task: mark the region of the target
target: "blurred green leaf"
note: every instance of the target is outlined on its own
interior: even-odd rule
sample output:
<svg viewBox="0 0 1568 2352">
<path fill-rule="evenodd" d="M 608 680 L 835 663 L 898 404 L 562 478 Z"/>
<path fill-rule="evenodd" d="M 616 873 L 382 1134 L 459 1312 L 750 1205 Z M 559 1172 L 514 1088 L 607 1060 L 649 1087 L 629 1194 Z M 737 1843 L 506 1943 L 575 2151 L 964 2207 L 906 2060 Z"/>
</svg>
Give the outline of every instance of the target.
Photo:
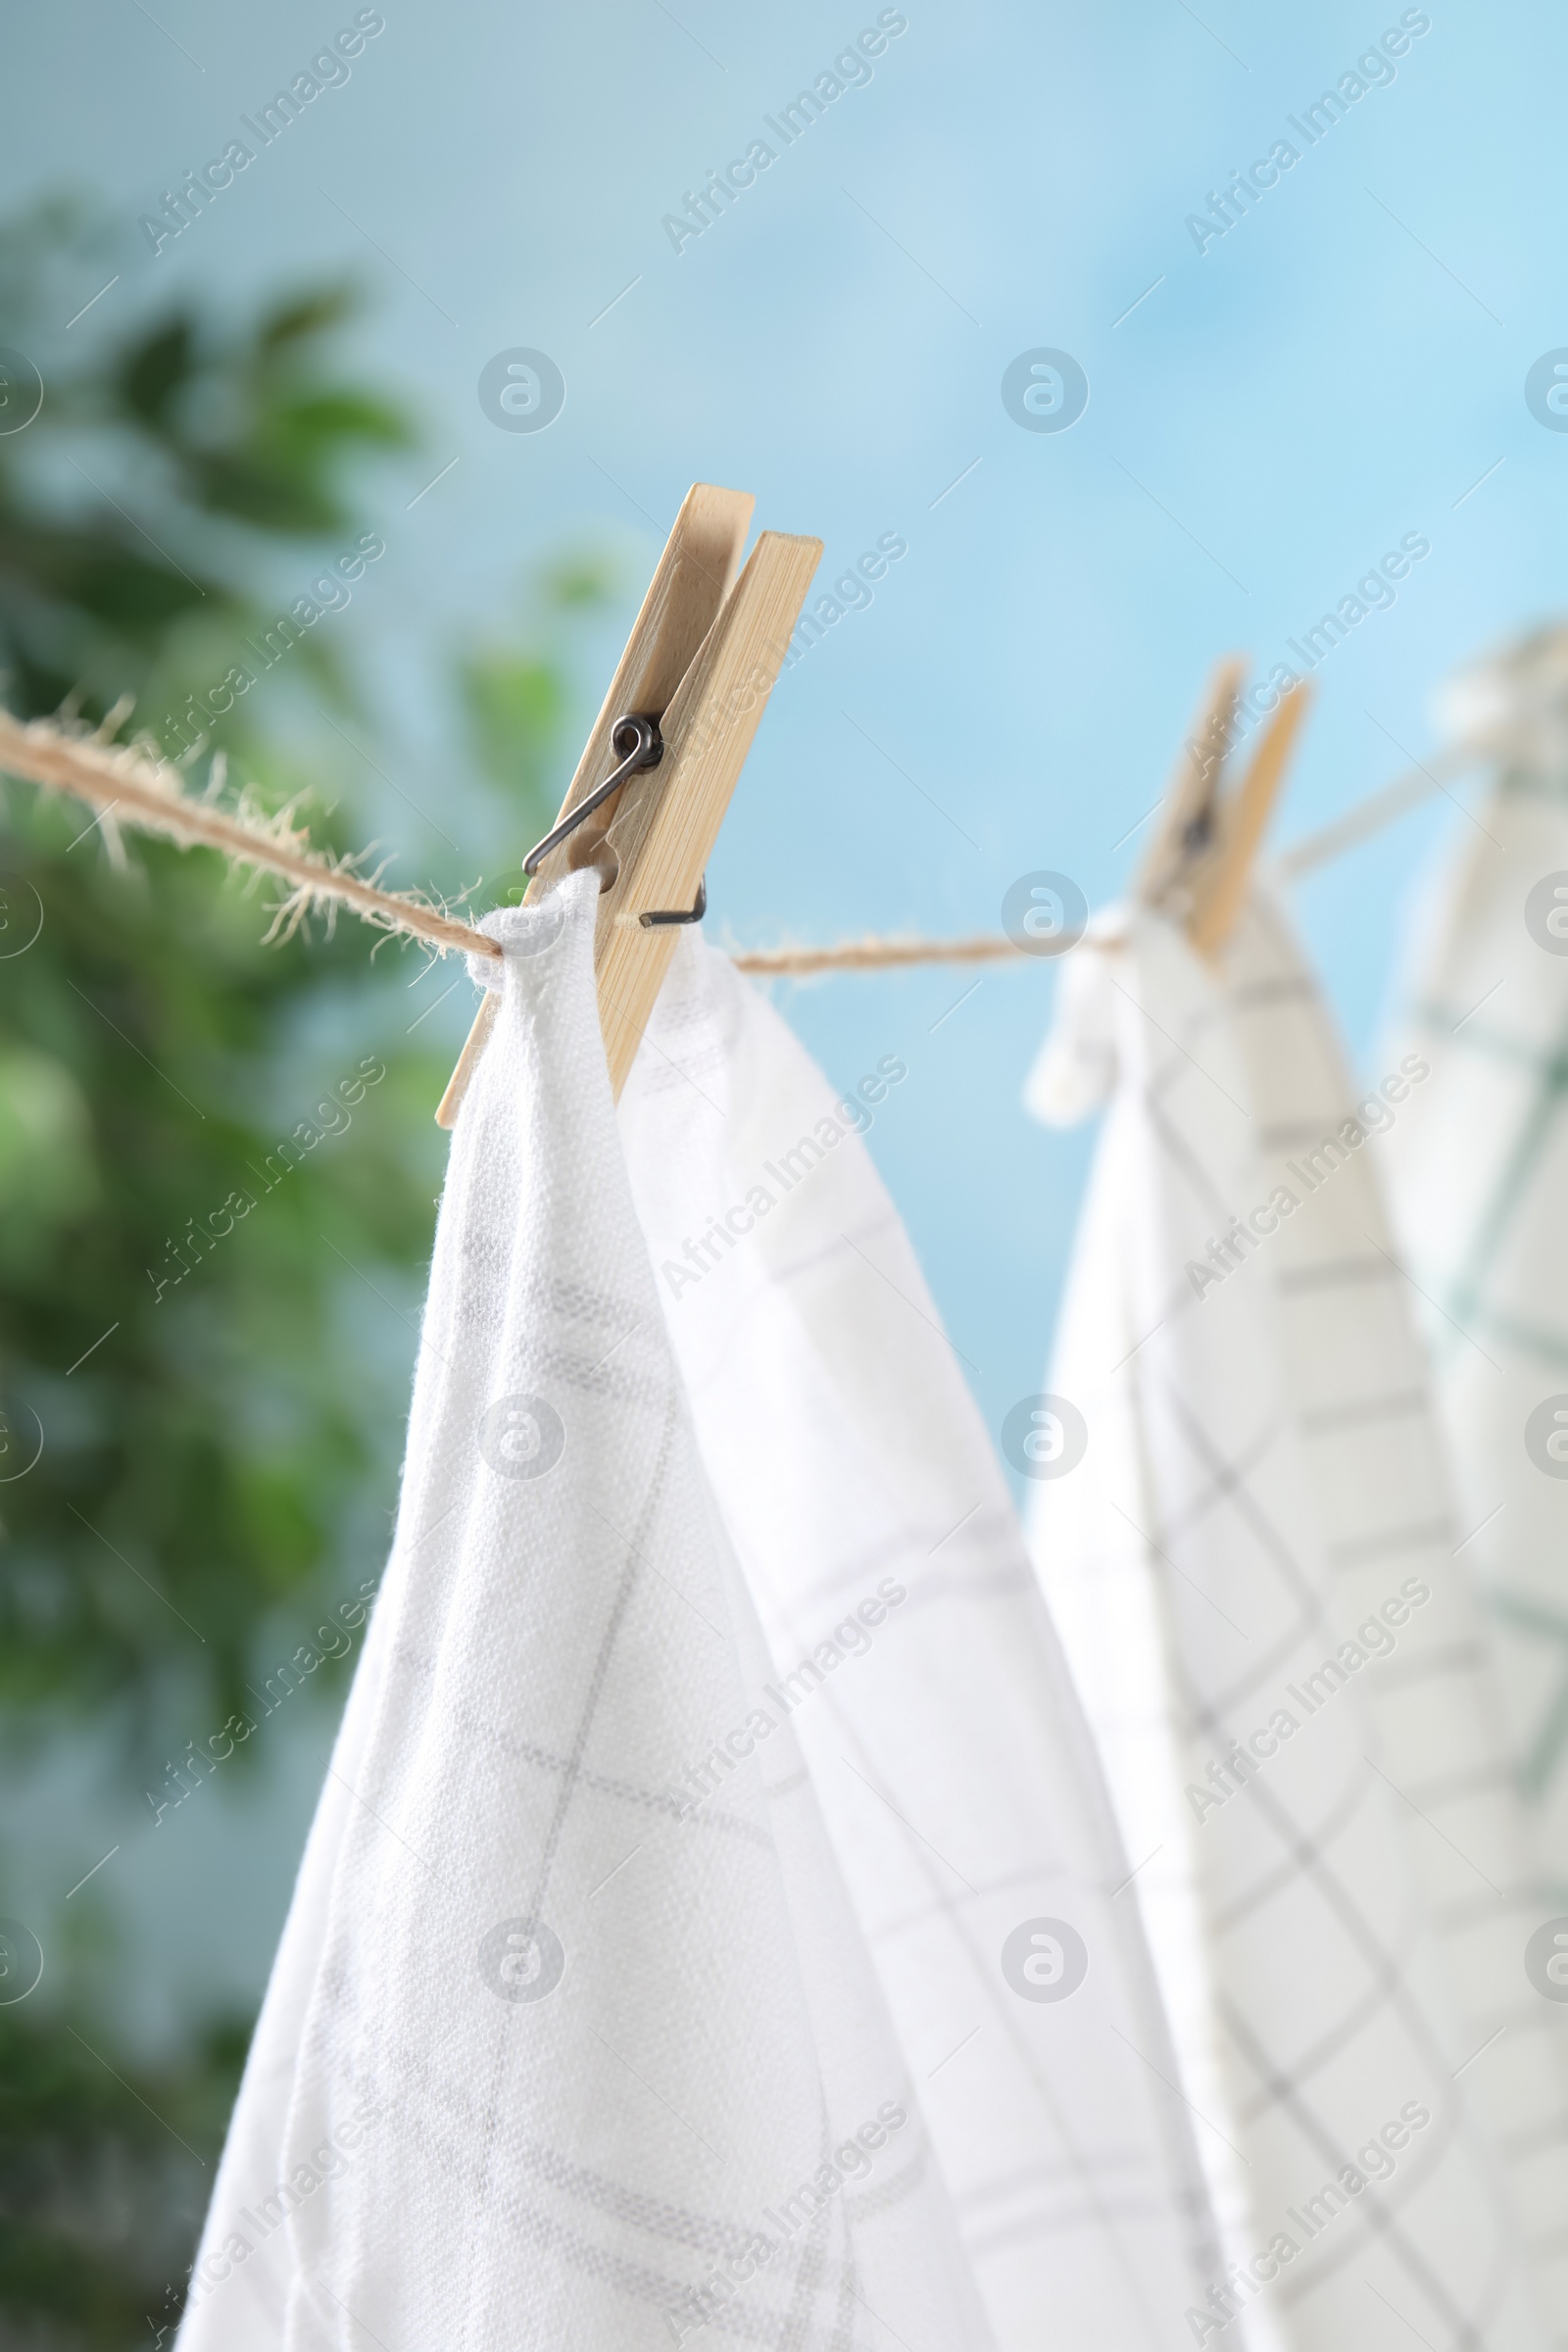
<svg viewBox="0 0 1568 2352">
<path fill-rule="evenodd" d="M 359 307 L 352 288 L 342 284 L 314 289 L 265 311 L 258 323 L 255 340 L 259 351 L 267 353 L 336 330 L 347 323 Z"/>
<path fill-rule="evenodd" d="M 599 608 L 609 602 L 613 586 L 613 571 L 607 559 L 591 556 L 574 556 L 557 564 L 545 574 L 545 592 L 550 602 L 563 610 L 587 610 Z"/>
<path fill-rule="evenodd" d="M 524 832 L 531 823 L 540 834 L 553 822 L 560 792 L 552 797 L 545 772 L 563 714 L 563 691 L 556 669 L 542 661 L 499 650 L 470 656 L 459 665 L 459 685 L 477 757 L 488 776 L 505 791 Z"/>
<path fill-rule="evenodd" d="M 126 412 L 153 427 L 168 432 L 178 397 L 188 390 L 196 369 L 195 329 L 188 316 L 179 316 L 131 346 L 122 360 L 116 391 Z"/>
<path fill-rule="evenodd" d="M 98 2019 L 72 2012 L 35 2021 L 17 2008 L 0 2010 L 0 2311 L 8 2315 L 4 2340 L 33 2352 L 101 2347 L 126 2352 L 155 2343 L 160 2326 L 172 2336 L 180 2306 L 194 2230 L 199 2225 L 249 2035 L 243 2023 L 226 2021 L 209 2028 L 187 2056 L 156 2066 L 138 2063 L 109 2038 Z"/>
</svg>

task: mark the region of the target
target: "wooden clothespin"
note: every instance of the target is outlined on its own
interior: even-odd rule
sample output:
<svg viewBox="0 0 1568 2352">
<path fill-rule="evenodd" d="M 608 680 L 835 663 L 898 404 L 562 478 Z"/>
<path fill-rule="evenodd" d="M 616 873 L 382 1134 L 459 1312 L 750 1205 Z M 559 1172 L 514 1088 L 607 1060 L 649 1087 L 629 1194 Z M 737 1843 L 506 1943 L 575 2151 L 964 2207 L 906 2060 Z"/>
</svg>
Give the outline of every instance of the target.
<svg viewBox="0 0 1568 2352">
<path fill-rule="evenodd" d="M 698 918 L 706 902 L 704 871 L 823 548 L 819 539 L 763 532 L 738 579 L 736 575 L 755 502 L 750 495 L 698 483 L 683 503 L 547 845 L 533 873 L 523 904 L 532 904 L 568 872 L 593 863 L 603 877 L 594 946 L 599 1007 L 613 1091 L 619 1097 L 674 948 L 678 925 Z M 436 1114 L 439 1125 L 451 1127 L 495 1017 L 498 997 L 488 992 Z M 622 765 L 625 779 L 561 839 L 563 825 Z"/>
<path fill-rule="evenodd" d="M 1225 788 L 1237 704 L 1247 664 L 1233 656 L 1216 665 L 1168 788 L 1158 826 L 1138 878 L 1137 896 L 1180 921 L 1194 947 L 1208 960 L 1217 959 L 1228 941 L 1245 899 L 1253 862 L 1310 697 L 1307 683 L 1299 680 L 1282 694 L 1240 784 Z"/>
</svg>

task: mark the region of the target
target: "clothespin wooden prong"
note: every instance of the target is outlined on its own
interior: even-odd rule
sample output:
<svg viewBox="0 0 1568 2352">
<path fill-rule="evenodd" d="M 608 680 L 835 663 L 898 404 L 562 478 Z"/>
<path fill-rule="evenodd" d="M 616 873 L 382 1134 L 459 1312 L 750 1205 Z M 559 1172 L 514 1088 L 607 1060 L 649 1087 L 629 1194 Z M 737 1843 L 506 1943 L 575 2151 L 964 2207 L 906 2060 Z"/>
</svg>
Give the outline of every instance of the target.
<svg viewBox="0 0 1568 2352">
<path fill-rule="evenodd" d="M 1242 657 L 1227 657 L 1215 665 L 1174 769 L 1157 823 L 1135 885 L 1136 895 L 1148 905 L 1164 906 L 1177 886 L 1189 881 L 1212 839 L 1218 788 L 1233 730 L 1236 703 L 1247 668 Z"/>
<path fill-rule="evenodd" d="M 1299 679 L 1280 697 L 1240 786 L 1227 789 L 1227 769 L 1238 700 L 1246 674 L 1246 662 L 1231 656 L 1215 665 L 1193 732 L 1185 742 L 1137 888 L 1138 897 L 1181 924 L 1194 948 L 1208 960 L 1216 959 L 1227 943 L 1246 897 L 1252 866 L 1309 698 L 1307 686 Z"/>
<path fill-rule="evenodd" d="M 1197 951 L 1211 961 L 1219 956 L 1230 937 L 1247 892 L 1254 859 L 1287 768 L 1294 742 L 1312 696 L 1308 682 L 1299 680 L 1281 695 L 1242 783 L 1221 803 L 1219 853 L 1199 878 L 1195 902 L 1187 923 L 1188 935 Z"/>
<path fill-rule="evenodd" d="M 629 777 L 604 841 L 616 869 L 600 900 L 596 943 L 600 1010 L 612 1087 L 618 1100 L 678 938 L 667 921 L 650 927 L 648 913 L 690 910 L 703 884 L 704 872 L 820 557 L 823 543 L 814 538 L 763 532 L 662 717 L 664 752 L 660 765 Z"/>
<path fill-rule="evenodd" d="M 593 863 L 603 878 L 594 950 L 601 1018 L 615 1094 L 621 1090 L 675 943 L 669 917 L 689 911 L 763 707 L 776 678 L 821 549 L 820 541 L 764 533 L 738 582 L 734 578 L 754 504 L 751 496 L 699 484 L 686 497 L 562 808 L 564 819 L 617 764 L 611 741 L 617 718 L 632 713 L 658 722 L 664 748 L 657 765 L 634 772 L 541 861 L 523 901 L 531 904 L 567 873 Z M 437 1113 L 438 1123 L 451 1127 L 493 1022 L 499 998 L 487 993 Z"/>
</svg>

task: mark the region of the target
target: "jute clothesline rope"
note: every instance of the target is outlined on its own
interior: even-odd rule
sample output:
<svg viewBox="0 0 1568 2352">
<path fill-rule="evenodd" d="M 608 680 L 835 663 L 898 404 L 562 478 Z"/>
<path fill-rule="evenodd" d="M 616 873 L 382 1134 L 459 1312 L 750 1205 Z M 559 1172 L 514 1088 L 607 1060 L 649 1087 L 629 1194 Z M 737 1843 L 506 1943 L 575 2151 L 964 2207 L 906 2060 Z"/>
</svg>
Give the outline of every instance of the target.
<svg viewBox="0 0 1568 2352">
<path fill-rule="evenodd" d="M 346 906 L 376 927 L 416 938 L 443 953 L 454 950 L 499 959 L 503 950 L 487 936 L 416 893 L 388 892 L 360 872 L 370 852 L 337 859 L 311 847 L 308 834 L 293 822 L 292 807 L 268 816 L 247 793 L 229 809 L 217 805 L 214 790 L 201 797 L 187 791 L 182 771 L 145 743 L 120 746 L 99 733 L 75 732 L 49 720 L 21 721 L 0 709 L 0 770 L 76 798 L 97 809 L 110 832 L 123 822 L 190 846 L 208 846 L 258 871 L 275 873 L 291 886 L 274 912 L 269 938 L 289 936 L 313 906 Z M 858 971 L 944 962 L 970 963 L 1019 958 L 1028 953 L 1004 935 L 979 935 L 949 940 L 866 938 L 830 947 L 797 946 L 732 952 L 737 968 L 756 975 L 806 977 L 829 971 Z M 1335 857 L 1396 818 L 1474 757 L 1457 750 L 1409 772 L 1281 855 L 1278 870 L 1293 878 Z M 215 790 L 221 790 L 221 768 L 215 761 Z"/>
<path fill-rule="evenodd" d="M 250 867 L 278 874 L 292 886 L 276 911 L 269 937 L 288 936 L 313 906 L 346 906 L 370 923 L 414 936 L 437 948 L 501 956 L 498 943 L 412 894 L 385 892 L 355 870 L 367 855 L 336 860 L 310 846 L 308 835 L 293 823 L 291 808 L 268 817 L 244 794 L 231 811 L 186 791 L 180 770 L 143 746 L 114 746 L 100 736 L 74 735 L 48 721 L 22 722 L 0 710 L 0 770 L 79 798 L 115 826 L 124 822 L 186 845 L 210 847 Z"/>
</svg>

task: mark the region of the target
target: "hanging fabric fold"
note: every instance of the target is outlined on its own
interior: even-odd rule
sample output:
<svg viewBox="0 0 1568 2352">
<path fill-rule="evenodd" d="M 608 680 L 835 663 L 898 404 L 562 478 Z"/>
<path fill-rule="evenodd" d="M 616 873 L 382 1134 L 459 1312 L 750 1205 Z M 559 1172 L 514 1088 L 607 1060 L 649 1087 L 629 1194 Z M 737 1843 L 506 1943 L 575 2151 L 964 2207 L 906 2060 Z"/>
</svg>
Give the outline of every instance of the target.
<svg viewBox="0 0 1568 2352">
<path fill-rule="evenodd" d="M 631 1178 L 710 1485 L 761 1616 L 773 1662 L 760 1707 L 795 1730 L 911 2072 L 997 2338 L 1004 2352 L 1032 2352 L 1044 2339 L 1134 2352 L 1186 2340 L 1182 2316 L 1217 2273 L 1218 2247 L 1169 2041 L 1106 1794 L 1000 1469 L 907 1240 L 861 1138 L 906 1071 L 891 1053 L 850 1093 L 837 1096 L 767 1003 L 715 953 L 689 939 L 670 971 L 619 1112 Z M 723 1817 L 741 1746 L 716 1720 L 686 1780 L 695 1820 Z"/>
<path fill-rule="evenodd" d="M 1107 1766 L 1178 2046 L 1226 2246 L 1227 2269 L 1194 2336 L 1303 2352 L 1372 2352 L 1390 2342 L 1391 2311 L 1428 2340 L 1522 2349 L 1557 2341 L 1568 2310 L 1561 2219 L 1568 2197 L 1562 2022 L 1525 1982 L 1522 1949 L 1540 1913 L 1459 1529 L 1453 1522 L 1404 1280 L 1385 1231 L 1373 1161 L 1425 1077 L 1414 1056 L 1357 1102 L 1311 978 L 1283 915 L 1259 893 L 1247 907 L 1217 975 L 1157 913 L 1132 909 L 1118 952 L 1085 946 L 1064 973 L 1058 1024 L 1029 1083 L 1031 1108 L 1062 1123 L 1110 1093 L 1029 1470 L 1034 1551 Z M 1076 1413 L 1082 1447 L 1054 1442 Z"/>
<path fill-rule="evenodd" d="M 1568 1943 L 1568 1257 L 1562 1206 L 1568 1180 L 1568 647 L 1554 630 L 1463 676 L 1448 693 L 1447 713 L 1456 741 L 1486 749 L 1495 762 L 1492 784 L 1455 827 L 1423 893 L 1400 985 L 1393 1055 L 1413 1049 L 1432 1069 L 1388 1146 L 1392 1206 L 1421 1298 L 1466 1545 L 1488 1600 L 1518 1780 L 1533 1818 L 1545 1887 L 1535 1980 L 1568 1999 L 1561 1955 Z"/>
</svg>

